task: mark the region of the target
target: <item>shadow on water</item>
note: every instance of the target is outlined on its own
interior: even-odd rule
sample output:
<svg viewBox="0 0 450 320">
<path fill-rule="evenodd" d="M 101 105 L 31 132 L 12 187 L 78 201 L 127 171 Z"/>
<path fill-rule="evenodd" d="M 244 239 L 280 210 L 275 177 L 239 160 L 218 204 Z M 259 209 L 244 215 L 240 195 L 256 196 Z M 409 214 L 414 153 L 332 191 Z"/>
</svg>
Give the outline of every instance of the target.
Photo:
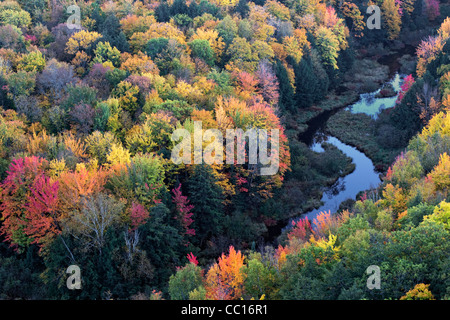
<svg viewBox="0 0 450 320">
<path fill-rule="evenodd" d="M 372 162 L 366 155 L 355 148 L 344 143 L 338 139 L 332 136 L 327 136 L 325 138 L 320 136 L 321 142 L 315 142 L 311 147 L 312 150 L 320 153 L 324 151 L 320 145 L 324 142 L 333 145 L 343 152 L 346 156 L 350 157 L 355 166 L 355 170 L 349 174 L 340 178 L 330 187 L 325 188 L 321 200 L 324 205 L 305 214 L 311 222 L 320 212 L 326 212 L 330 211 L 332 213 L 338 211 L 340 204 L 347 199 L 355 199 L 359 192 L 377 187 L 381 181 L 379 175 L 376 171 Z"/>
<path fill-rule="evenodd" d="M 404 47 L 391 54 L 380 57 L 377 61 L 381 64 L 385 65 L 389 67 L 389 77 L 393 77 L 396 72 L 400 71 L 402 66 L 399 60 L 402 56 L 407 55 L 409 55 L 414 56 L 416 51 L 416 47 L 412 45 L 406 44 Z"/>
<path fill-rule="evenodd" d="M 381 182 L 380 175 L 376 171 L 372 161 L 366 155 L 355 148 L 344 143 L 335 137 L 326 134 L 324 129 L 330 117 L 345 108 L 354 113 L 365 113 L 375 118 L 382 109 L 394 107 L 404 75 L 398 74 L 401 66 L 399 58 L 406 54 L 414 54 L 415 47 L 406 45 L 402 50 L 381 58 L 377 61 L 388 66 L 390 70 L 389 75 L 390 80 L 386 82 L 392 85 L 396 94 L 390 97 L 378 97 L 377 94 L 381 89 L 371 93 L 361 94 L 359 100 L 353 104 L 342 108 L 326 111 L 317 117 L 312 119 L 307 123 L 308 129 L 299 135 L 299 140 L 305 143 L 314 151 L 319 153 L 323 152 L 322 143 L 326 142 L 336 147 L 340 150 L 347 156 L 351 158 L 355 166 L 355 170 L 349 174 L 340 178 L 332 185 L 323 189 L 322 204 L 319 208 L 310 211 L 295 218 L 283 221 L 278 221 L 277 225 L 269 227 L 268 234 L 268 240 L 273 241 L 286 229 L 290 227 L 292 221 L 306 216 L 311 221 L 321 212 L 337 212 L 341 203 L 346 200 L 351 199 L 355 200 L 357 195 L 362 191 L 376 188 Z"/>
<path fill-rule="evenodd" d="M 270 227 L 268 231 L 269 237 L 272 241 L 281 234 L 281 232 L 290 227 L 293 220 L 297 220 L 306 216 L 311 221 L 321 212 L 329 212 L 334 213 L 338 211 L 341 203 L 349 199 L 356 199 L 356 196 L 362 191 L 375 188 L 380 184 L 381 180 L 379 175 L 376 171 L 372 161 L 364 154 L 355 148 L 344 143 L 335 137 L 323 134 L 322 130 L 318 130 L 312 140 L 310 147 L 313 151 L 320 153 L 324 152 L 322 147 L 322 143 L 327 143 L 332 145 L 339 149 L 347 156 L 351 158 L 355 168 L 353 172 L 343 177 L 338 178 L 334 184 L 323 189 L 323 194 L 321 199 L 322 205 L 318 208 L 305 213 L 300 216 L 284 221 L 280 221 L 277 225 Z"/>
<path fill-rule="evenodd" d="M 335 109 L 331 110 L 324 111 L 320 116 L 314 118 L 307 122 L 308 129 L 300 134 L 299 135 L 299 140 L 309 146 L 310 146 L 315 142 L 319 141 L 320 136 L 325 137 L 325 135 L 323 132 L 326 125 L 330 117 L 338 112 L 341 109 Z"/>
</svg>

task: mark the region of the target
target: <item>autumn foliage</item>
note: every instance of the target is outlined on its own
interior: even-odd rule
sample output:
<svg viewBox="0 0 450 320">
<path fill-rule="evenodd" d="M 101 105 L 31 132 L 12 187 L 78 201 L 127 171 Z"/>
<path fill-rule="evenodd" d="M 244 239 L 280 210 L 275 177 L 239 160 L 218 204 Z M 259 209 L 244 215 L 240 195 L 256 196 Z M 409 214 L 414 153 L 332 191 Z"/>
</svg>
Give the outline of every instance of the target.
<svg viewBox="0 0 450 320">
<path fill-rule="evenodd" d="M 0 231 L 5 235 L 5 239 L 17 248 L 26 246 L 31 243 L 45 244 L 55 235 L 61 232 L 59 225 L 60 212 L 58 206 L 58 197 L 59 185 L 58 181 L 52 181 L 49 177 L 45 176 L 45 169 L 48 164 L 44 159 L 36 157 L 26 157 L 14 160 L 7 171 L 8 175 L 1 185 L 3 200 L 1 206 L 3 223 Z"/>
<path fill-rule="evenodd" d="M 165 299 L 168 295 L 177 299 L 351 299 L 448 298 L 449 289 L 436 281 L 448 268 L 448 210 L 449 166 L 450 102 L 449 19 L 444 17 L 449 5 L 437 0 L 324 1 L 320 0 L 278 1 L 215 0 L 201 1 L 181 0 L 37 1 L 9 0 L 0 2 L 0 236 L 9 247 L 0 247 L 0 299 L 33 298 L 48 294 L 48 299 Z M 355 61 L 377 65 L 389 53 L 400 49 L 403 41 L 416 42 L 416 70 L 406 54 L 399 61 L 406 73 L 395 107 L 385 111 L 367 128 L 377 136 L 363 136 L 372 147 L 387 141 L 375 154 L 395 158 L 381 184 L 353 202 L 348 200 L 340 213 L 327 211 L 308 218 L 298 217 L 282 233 L 273 247 L 268 240 L 281 223 L 317 204 L 323 189 L 347 167 L 347 156 L 332 148 L 318 154 L 303 140 L 314 118 L 339 109 L 364 90 L 380 83 L 370 75 L 364 87 L 366 76 Z M 226 159 L 227 140 L 217 145 L 215 164 L 174 163 L 172 155 L 178 144 L 173 134 L 183 131 L 186 139 L 193 137 L 200 121 L 203 134 L 211 128 L 223 135 L 235 129 L 232 159 Z M 374 256 L 388 270 L 382 292 L 367 291 L 361 278 L 361 266 L 372 265 Z M 64 270 L 71 264 L 83 267 L 83 290 L 66 291 Z M 252 129 L 268 136 L 268 146 L 258 143 L 258 163 L 250 163 L 250 140 L 241 133 Z M 381 7 L 381 30 L 366 29 L 366 7 L 373 4 Z M 71 3 L 81 12 L 79 24 L 74 26 L 70 13 Z M 265 157 L 276 171 L 264 176 Z M 204 151 L 213 144 L 203 135 L 199 142 Z M 426 32 L 430 35 L 422 40 L 413 38 Z M 391 284 L 400 278 L 401 288 Z M 356 123 L 347 123 L 352 127 L 362 130 Z"/>
<path fill-rule="evenodd" d="M 194 221 L 192 218 L 193 214 L 194 213 L 190 211 L 195 207 L 189 204 L 187 197 L 182 195 L 181 188 L 181 183 L 178 187 L 172 190 L 173 194 L 174 194 L 172 198 L 173 202 L 175 203 L 178 216 L 174 218 L 181 220 L 181 223 L 185 229 L 186 234 L 193 236 L 195 235 L 195 230 L 189 227 Z"/>
<path fill-rule="evenodd" d="M 236 251 L 234 247 L 230 246 L 228 255 L 223 254 L 213 266 L 211 267 L 206 275 L 206 298 L 213 300 L 233 300 L 238 299 L 242 296 L 243 292 L 244 275 L 241 273 L 241 269 L 244 265 L 244 257 L 240 251 Z"/>
</svg>

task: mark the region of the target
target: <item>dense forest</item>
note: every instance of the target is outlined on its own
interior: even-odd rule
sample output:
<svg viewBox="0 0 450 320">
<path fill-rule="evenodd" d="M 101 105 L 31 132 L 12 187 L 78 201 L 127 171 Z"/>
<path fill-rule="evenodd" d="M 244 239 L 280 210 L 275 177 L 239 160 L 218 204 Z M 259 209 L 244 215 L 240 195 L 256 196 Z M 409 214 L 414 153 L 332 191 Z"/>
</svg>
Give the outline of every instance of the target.
<svg viewBox="0 0 450 320">
<path fill-rule="evenodd" d="M 0 299 L 131 299 L 135 300 L 338 299 L 450 299 L 450 114 L 450 5 L 440 0 L 106 0 L 1 0 L 0 4 Z M 277 141 L 270 135 L 270 144 L 276 147 L 277 173 L 261 175 L 262 163 L 249 163 L 250 148 L 242 161 L 203 163 L 176 163 L 171 156 L 178 145 L 173 133 L 183 131 L 194 143 L 200 122 L 200 147 L 207 148 L 213 139 L 206 134 L 210 128 L 224 134 L 235 129 L 280 132 Z M 337 212 L 323 211 L 312 220 L 302 215 L 320 206 L 323 190 L 356 169 L 350 158 L 332 144 L 323 143 L 323 152 L 313 151 L 304 139 L 313 120 L 330 115 L 325 131 L 364 152 L 374 163 L 382 183 L 342 203 Z M 380 88 L 380 96 L 392 96 L 392 88 L 383 87 L 392 72 L 383 62 L 398 55 L 404 78 L 394 107 L 383 110 L 376 118 L 341 110 L 363 94 Z M 70 290 L 67 285 L 69 266 L 78 266 L 81 273 L 81 289 Z M 368 287 L 368 268 L 376 266 L 382 286 L 375 288 Z M 225 141 L 219 149 L 228 150 Z"/>
</svg>

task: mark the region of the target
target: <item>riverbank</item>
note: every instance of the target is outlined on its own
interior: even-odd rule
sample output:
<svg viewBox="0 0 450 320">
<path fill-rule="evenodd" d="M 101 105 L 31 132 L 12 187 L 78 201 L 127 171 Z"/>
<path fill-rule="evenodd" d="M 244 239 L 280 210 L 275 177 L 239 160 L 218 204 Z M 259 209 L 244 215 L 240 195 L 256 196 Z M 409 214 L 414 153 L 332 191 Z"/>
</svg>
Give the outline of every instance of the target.
<svg viewBox="0 0 450 320">
<path fill-rule="evenodd" d="M 334 90 L 328 93 L 325 99 L 316 105 L 306 109 L 300 109 L 295 116 L 289 117 L 284 119 L 287 130 L 295 130 L 296 134 L 301 135 L 309 130 L 310 124 L 314 122 L 317 118 L 341 109 L 356 102 L 360 99 L 360 94 L 374 91 L 381 87 L 389 78 L 390 70 L 389 66 L 384 65 L 378 62 L 376 57 L 372 58 L 366 58 L 355 61 L 354 66 L 343 77 L 342 83 Z"/>
<path fill-rule="evenodd" d="M 377 83 L 377 87 L 373 87 L 371 91 L 365 92 L 371 96 L 371 99 L 382 101 L 382 110 L 373 110 L 371 114 L 366 110 L 362 110 L 358 113 L 341 108 L 327 117 L 326 126 L 324 126 L 324 132 L 338 138 L 345 143 L 356 148 L 370 158 L 374 163 L 376 170 L 380 172 L 385 172 L 395 159 L 395 157 L 405 148 L 407 141 L 388 123 L 389 113 L 389 109 L 395 106 L 395 102 L 398 92 L 393 93 L 391 81 L 393 81 L 398 73 L 409 74 L 414 71 L 414 64 L 410 64 L 416 47 L 412 45 L 403 45 L 402 47 L 391 49 L 388 54 L 377 56 L 375 65 L 382 64 L 385 68 L 381 76 L 369 83 Z M 391 92 L 386 93 L 382 92 L 384 87 L 389 87 Z M 361 64 L 356 63 L 358 69 L 368 64 L 364 62 Z M 361 95 L 359 95 L 357 101 L 364 104 L 364 100 L 361 101 Z M 362 79 L 357 74 L 354 79 Z M 399 90 L 398 82 L 395 89 Z M 369 105 L 369 109 L 376 107 Z M 374 115 L 379 111 L 379 113 L 375 118 Z M 379 66 L 377 70 L 383 70 Z M 348 104 L 352 106 L 355 102 Z"/>
<path fill-rule="evenodd" d="M 287 175 L 282 187 L 273 198 L 268 200 L 261 209 L 261 211 L 276 212 L 277 216 L 272 218 L 273 223 L 266 225 L 266 231 L 263 236 L 266 243 L 276 244 L 275 241 L 292 218 L 300 216 L 307 212 L 317 209 L 323 205 L 324 190 L 330 189 L 342 178 L 352 173 L 355 169 L 355 165 L 352 158 L 347 155 L 334 145 L 329 143 L 324 143 L 322 152 L 317 152 L 313 150 L 306 144 L 299 140 L 290 141 L 292 163 L 291 170 Z"/>
<path fill-rule="evenodd" d="M 329 173 L 328 179 L 321 179 L 307 185 L 301 177 L 295 177 L 286 179 L 282 194 L 285 196 L 291 194 L 301 193 L 301 197 L 294 197 L 298 202 L 294 210 L 284 210 L 283 219 L 278 219 L 276 224 L 268 227 L 267 238 L 272 240 L 279 235 L 293 217 L 297 217 L 317 211 L 324 207 L 324 196 L 336 185 L 346 177 L 355 172 L 357 168 L 354 163 L 355 158 L 337 148 L 336 157 L 326 153 L 319 154 L 309 148 L 317 138 L 317 131 L 325 135 L 330 134 L 346 148 L 354 148 L 353 152 L 370 164 L 366 166 L 369 170 L 377 169 L 373 172 L 374 180 L 380 182 L 379 173 L 384 171 L 401 149 L 384 150 L 376 140 L 376 135 L 373 135 L 373 127 L 372 118 L 364 114 L 353 114 L 343 109 L 355 103 L 361 99 L 361 94 L 374 92 L 386 85 L 398 67 L 403 65 L 399 60 L 408 61 L 408 52 L 390 52 L 385 57 L 375 56 L 361 58 L 355 62 L 354 66 L 343 78 L 343 82 L 319 104 L 305 110 L 299 110 L 297 116 L 286 119 L 287 133 L 292 146 L 306 145 L 309 149 L 303 151 L 306 155 L 316 154 L 316 160 L 327 159 L 332 164 L 339 157 L 348 159 L 344 170 Z M 333 212 L 337 211 L 341 203 L 349 199 L 355 200 L 358 193 L 375 186 L 367 185 L 365 189 L 357 190 L 349 196 L 333 206 Z M 299 191 L 311 187 L 312 183 L 314 189 L 305 199 L 304 192 Z M 292 166 L 294 171 L 298 160 L 294 151 L 292 155 Z M 325 148 L 336 148 L 334 144 L 324 144 Z M 360 173 L 356 172 L 357 179 L 361 179 Z M 411 51 L 411 46 L 404 50 Z M 388 64 L 381 64 L 380 61 Z"/>
<path fill-rule="evenodd" d="M 353 113 L 347 110 L 342 110 L 330 117 L 325 128 L 326 133 L 339 138 L 343 142 L 356 148 L 367 156 L 372 160 L 377 171 L 381 172 L 385 172 L 395 159 L 396 156 L 401 153 L 405 146 L 400 143 L 400 147 L 386 148 L 383 142 L 389 139 L 396 139 L 396 137 L 391 135 L 388 128 L 383 125 L 377 124 L 373 118 L 363 113 Z"/>
</svg>

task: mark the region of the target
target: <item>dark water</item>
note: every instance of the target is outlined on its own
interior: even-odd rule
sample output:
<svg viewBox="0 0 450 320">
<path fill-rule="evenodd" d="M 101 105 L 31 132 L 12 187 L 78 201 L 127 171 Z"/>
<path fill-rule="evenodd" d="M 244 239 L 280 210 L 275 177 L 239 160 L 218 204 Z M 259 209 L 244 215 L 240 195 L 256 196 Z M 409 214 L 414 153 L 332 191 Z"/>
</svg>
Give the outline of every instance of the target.
<svg viewBox="0 0 450 320">
<path fill-rule="evenodd" d="M 376 188 L 381 181 L 379 175 L 375 170 L 373 163 L 366 155 L 355 148 L 344 143 L 335 137 L 330 136 L 320 137 L 321 142 L 315 143 L 311 146 L 312 151 L 323 152 L 323 149 L 320 143 L 325 142 L 335 146 L 347 156 L 351 158 L 354 165 L 355 165 L 355 169 L 352 173 L 340 178 L 330 187 L 325 188 L 321 201 L 324 202 L 322 206 L 305 214 L 311 222 L 322 211 L 334 213 L 338 210 L 341 203 L 348 199 L 355 199 L 358 193 L 365 190 Z"/>
<path fill-rule="evenodd" d="M 340 204 L 344 201 L 350 199 L 354 200 L 360 192 L 378 187 L 381 181 L 379 173 L 376 171 L 372 161 L 364 154 L 355 148 L 344 143 L 335 137 L 325 134 L 324 129 L 329 118 L 334 114 L 341 111 L 342 109 L 325 112 L 308 122 L 308 129 L 299 136 L 300 140 L 305 143 L 314 151 L 319 153 L 323 152 L 322 143 L 326 142 L 335 146 L 347 156 L 351 158 L 355 168 L 353 172 L 344 177 L 339 178 L 333 185 L 324 189 L 322 199 L 322 205 L 318 208 L 310 211 L 296 218 L 290 219 L 289 223 L 285 222 L 269 228 L 269 238 L 274 239 L 284 230 L 290 228 L 292 220 L 297 220 L 306 216 L 311 221 L 321 212 L 326 212 L 331 211 L 332 214 L 338 211 Z M 359 100 L 355 103 L 344 108 L 354 113 L 364 113 L 374 118 L 384 109 L 391 108 L 395 105 L 400 87 L 405 75 L 399 73 L 400 67 L 399 58 L 405 54 L 409 54 L 413 55 L 415 50 L 414 46 L 407 46 L 393 54 L 380 58 L 377 62 L 389 66 L 389 74 L 390 80 L 388 81 L 393 87 L 396 94 L 391 97 L 375 97 L 379 90 L 369 93 L 361 94 Z"/>
<path fill-rule="evenodd" d="M 351 158 L 355 168 L 353 172 L 344 177 L 339 178 L 333 185 L 324 189 L 322 199 L 322 205 L 318 208 L 310 211 L 297 218 L 292 219 L 285 229 L 290 227 L 292 220 L 297 220 L 306 216 L 311 221 L 321 212 L 337 212 L 341 203 L 346 200 L 351 199 L 355 200 L 357 195 L 362 191 L 375 188 L 381 183 L 380 174 L 376 171 L 372 161 L 366 155 L 355 148 L 344 143 L 335 137 L 325 134 L 324 129 L 329 118 L 333 114 L 339 111 L 331 111 L 324 114 L 308 123 L 308 130 L 300 136 L 301 140 L 310 146 L 311 150 L 319 153 L 323 153 L 322 143 L 328 143 L 335 146 L 347 156 Z M 375 118 L 381 110 L 388 108 L 392 108 L 395 104 L 404 76 L 397 73 L 396 72 L 388 82 L 392 85 L 397 95 L 390 97 L 381 97 L 377 98 L 376 95 L 380 90 L 369 93 L 361 94 L 359 100 L 355 103 L 344 108 L 354 113 L 364 113 Z"/>
<path fill-rule="evenodd" d="M 403 48 L 399 49 L 395 52 L 391 54 L 380 57 L 377 61 L 381 64 L 385 65 L 389 67 L 389 77 L 391 77 L 400 70 L 402 66 L 399 60 L 402 56 L 407 55 L 414 56 L 416 52 L 416 46 L 410 44 L 406 44 Z"/>
<path fill-rule="evenodd" d="M 396 95 L 389 97 L 380 97 L 376 98 L 376 95 L 382 90 L 381 88 L 373 92 L 361 94 L 359 101 L 345 108 L 353 113 L 364 113 L 371 116 L 373 118 L 377 118 L 378 114 L 384 109 L 390 108 L 394 106 L 396 102 L 400 88 L 406 75 L 395 73 L 394 75 L 388 83 L 390 84 L 396 93 Z"/>
</svg>

